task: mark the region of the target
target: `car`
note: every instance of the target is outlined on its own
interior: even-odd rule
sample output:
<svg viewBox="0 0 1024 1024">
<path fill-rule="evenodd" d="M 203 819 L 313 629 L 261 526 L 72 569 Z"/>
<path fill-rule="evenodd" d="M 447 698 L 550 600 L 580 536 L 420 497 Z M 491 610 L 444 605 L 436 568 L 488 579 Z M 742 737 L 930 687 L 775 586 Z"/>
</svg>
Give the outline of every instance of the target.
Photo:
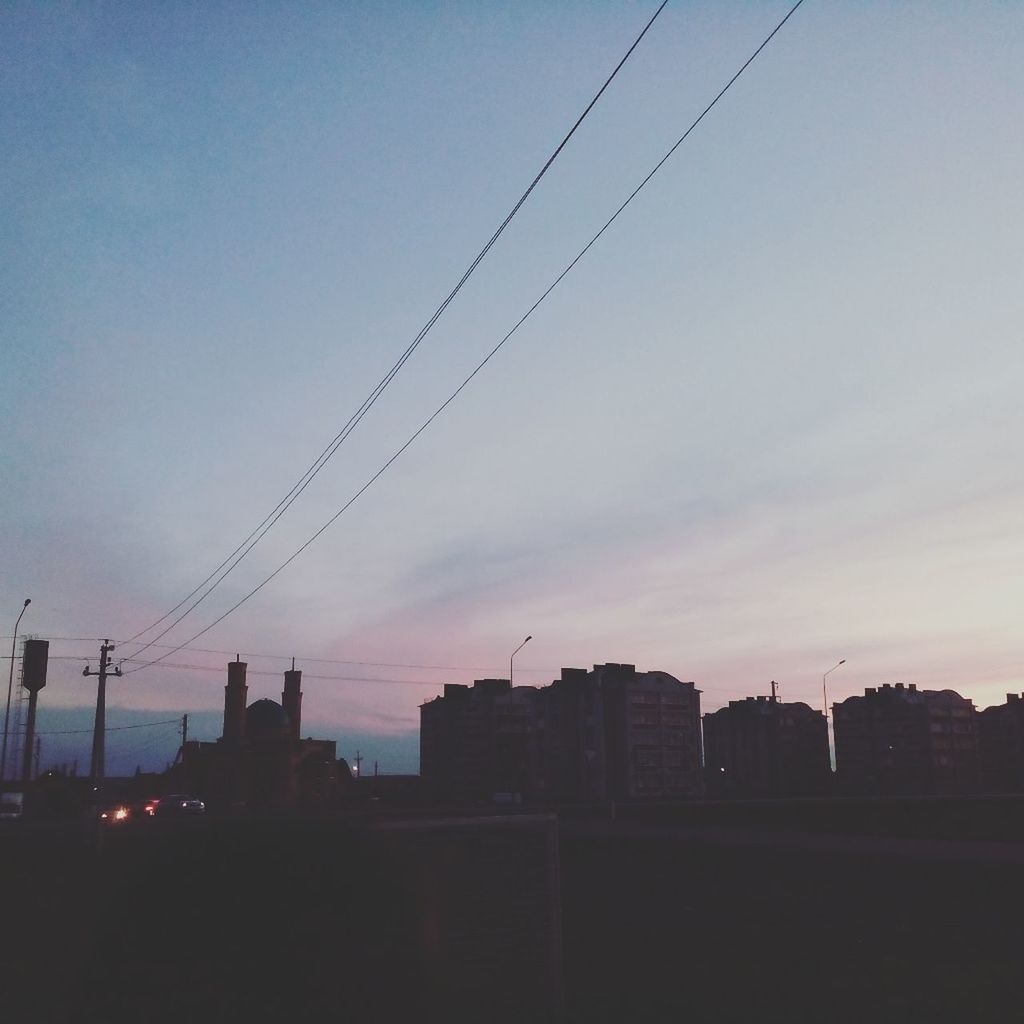
<svg viewBox="0 0 1024 1024">
<path fill-rule="evenodd" d="M 121 824 L 126 822 L 131 818 L 131 813 L 130 809 L 127 805 L 118 803 L 100 808 L 100 820 L 107 824 Z"/>
<path fill-rule="evenodd" d="M 197 797 L 183 794 L 172 794 L 160 798 L 153 811 L 156 817 L 177 817 L 201 815 L 205 812 L 205 803 Z"/>
<path fill-rule="evenodd" d="M 154 816 L 159 802 L 159 798 L 151 798 L 143 800 L 136 800 L 128 804 L 132 819 L 143 819 Z"/>
</svg>

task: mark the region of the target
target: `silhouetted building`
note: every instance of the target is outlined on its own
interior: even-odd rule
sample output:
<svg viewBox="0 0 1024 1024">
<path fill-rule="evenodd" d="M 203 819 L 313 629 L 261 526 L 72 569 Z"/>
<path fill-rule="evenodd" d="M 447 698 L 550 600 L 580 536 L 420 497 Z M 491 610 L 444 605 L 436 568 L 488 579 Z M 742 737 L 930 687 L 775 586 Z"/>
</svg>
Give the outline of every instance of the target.
<svg viewBox="0 0 1024 1024">
<path fill-rule="evenodd" d="M 537 738 L 535 706 L 538 691 L 533 687 L 511 687 L 510 680 L 500 679 L 476 680 L 472 686 L 461 684 L 445 684 L 443 695 L 421 705 L 420 749 L 423 784 L 428 800 L 473 801 L 492 799 L 498 794 L 518 795 L 518 799 L 535 796 L 538 788 L 537 767 Z"/>
<path fill-rule="evenodd" d="M 607 664 L 588 670 L 567 668 L 549 688 L 510 687 L 507 680 L 479 680 L 472 686 L 446 684 L 443 695 L 421 706 L 421 771 L 428 798 L 447 800 L 489 799 L 499 794 L 515 794 L 522 798 L 570 802 L 688 797 L 701 794 L 699 690 L 663 672 L 638 673 L 633 665 Z"/>
<path fill-rule="evenodd" d="M 886 684 L 833 705 L 837 781 L 842 792 L 891 795 L 972 793 L 978 785 L 978 760 L 976 714 L 973 704 L 952 690 L 918 691 L 915 685 Z"/>
<path fill-rule="evenodd" d="M 540 700 L 541 760 L 545 797 L 559 803 L 603 801 L 609 798 L 606 759 L 604 696 L 592 672 L 577 668 L 562 668 L 561 678 L 542 690 Z"/>
<path fill-rule="evenodd" d="M 746 798 L 825 795 L 829 790 L 830 770 L 827 727 L 824 715 L 801 702 L 784 703 L 762 695 L 729 702 L 727 706 L 703 716 L 703 736 L 706 786 L 709 796 Z"/>
<path fill-rule="evenodd" d="M 703 791 L 701 770 L 700 695 L 693 682 L 683 682 L 663 671 L 637 672 L 633 664 L 609 664 L 595 666 L 589 676 L 602 695 L 604 722 L 604 761 L 607 797 L 618 800 L 647 799 L 675 799 L 699 796 Z"/>
<path fill-rule="evenodd" d="M 981 710 L 977 715 L 980 787 L 985 792 L 999 793 L 1006 792 L 1024 792 L 1024 699 L 1024 695 L 1007 694 L 1006 703 Z"/>
<path fill-rule="evenodd" d="M 228 682 L 225 688 L 223 737 L 214 742 L 189 741 L 182 746 L 181 761 L 170 770 L 176 789 L 202 796 L 212 807 L 278 808 L 293 806 L 326 806 L 334 803 L 350 777 L 346 763 L 337 759 L 335 740 L 300 739 L 301 717 L 301 670 L 287 670 L 281 703 L 265 698 L 247 705 L 246 664 L 238 660 L 228 665 Z"/>
</svg>

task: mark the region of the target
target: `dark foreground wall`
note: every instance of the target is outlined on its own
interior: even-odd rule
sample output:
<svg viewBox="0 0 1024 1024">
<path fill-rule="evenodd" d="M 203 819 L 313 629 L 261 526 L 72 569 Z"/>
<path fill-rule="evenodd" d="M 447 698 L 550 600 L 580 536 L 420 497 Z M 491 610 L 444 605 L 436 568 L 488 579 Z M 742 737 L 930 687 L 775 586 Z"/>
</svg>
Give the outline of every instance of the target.
<svg viewBox="0 0 1024 1024">
<path fill-rule="evenodd" d="M 5 829 L 0 836 L 7 877 L 3 1004 L 39 1021 L 139 1022 L 306 1021 L 554 1021 L 562 1019 L 560 919 L 556 820 L 550 816 L 355 827 L 336 820 L 303 819 L 154 821 L 108 828 L 97 851 L 94 830 L 62 828 Z"/>
<path fill-rule="evenodd" d="M 1018 795 L 985 796 L 825 798 L 699 801 L 618 804 L 613 808 L 616 821 L 669 826 L 682 825 L 875 836 L 976 841 L 994 840 L 1024 842 L 1024 796 Z M 559 811 L 562 821 L 608 819 L 612 811 L 607 803 L 570 806 Z"/>
<path fill-rule="evenodd" d="M 116 1022 L 327 1021 L 555 1021 L 564 995 L 564 1019 L 573 1023 L 680 1021 L 978 1022 L 1020 1019 L 1019 955 L 1024 945 L 1024 844 L 830 835 L 771 829 L 626 821 L 563 822 L 557 846 L 551 817 L 356 826 L 329 820 L 147 822 L 137 829 L 109 833 L 102 853 L 93 852 L 83 831 L 41 827 L 0 829 L 4 892 L 2 1000 L 5 1020 Z"/>
<path fill-rule="evenodd" d="M 566 824 L 561 835 L 566 979 L 568 1019 L 579 1024 L 668 1022 L 828 1022 L 832 1024 L 926 1024 L 1020 1020 L 1022 991 L 1019 960 L 1024 944 L 1024 848 L 1020 844 L 830 836 L 736 828 L 618 825 Z"/>
</svg>

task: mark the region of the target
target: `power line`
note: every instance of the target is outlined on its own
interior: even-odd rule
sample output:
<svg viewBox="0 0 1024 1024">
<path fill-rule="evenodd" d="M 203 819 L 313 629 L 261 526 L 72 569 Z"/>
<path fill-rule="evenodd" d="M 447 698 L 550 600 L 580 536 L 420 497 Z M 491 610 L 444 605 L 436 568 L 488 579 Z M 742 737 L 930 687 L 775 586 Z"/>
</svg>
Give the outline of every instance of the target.
<svg viewBox="0 0 1024 1024">
<path fill-rule="evenodd" d="M 441 665 L 410 663 L 384 663 L 361 660 L 316 658 L 293 654 L 285 655 L 222 649 L 214 649 L 166 644 L 153 644 L 157 647 L 165 647 L 173 651 L 184 650 L 196 653 L 221 654 L 231 656 L 238 654 L 245 657 L 289 661 L 293 658 L 304 663 L 338 664 L 371 667 L 404 668 L 447 671 L 493 671 L 496 666 Z M 558 672 L 561 668 L 553 667 L 517 667 L 520 672 Z M 129 662 L 139 660 L 137 654 L 123 660 Z"/>
<path fill-rule="evenodd" d="M 407 663 L 386 663 L 323 658 L 312 658 L 299 655 L 286 655 L 186 646 L 177 649 L 194 653 L 216 654 L 284 661 L 296 660 L 306 664 L 350 665 L 360 667 L 410 669 L 459 672 L 495 672 L 495 666 L 435 665 Z M 439 680 L 404 680 L 373 677 L 316 674 L 304 672 L 304 679 L 355 682 L 377 682 L 410 685 L 438 686 Z M 160 668 L 177 671 L 182 670 L 223 673 L 223 667 L 160 661 Z M 699 689 L 703 692 L 714 693 L 729 693 L 746 695 L 750 693 L 750 687 L 710 687 L 702 685 Z M 561 667 L 516 666 L 517 673 L 551 674 L 556 675 L 561 672 Z M 93 654 L 51 656 L 49 661 L 62 661 L 82 662 L 91 661 Z M 249 675 L 278 676 L 281 672 L 251 668 L 247 669 Z M 123 659 L 123 664 L 142 660 L 133 657 Z M 173 645 L 154 645 L 175 651 Z"/>
<path fill-rule="evenodd" d="M 102 642 L 104 638 L 90 637 L 46 637 L 35 634 L 21 634 L 25 639 L 37 639 L 46 640 L 52 642 Z M 16 639 L 12 636 L 9 635 L 0 637 L 0 640 Z"/>
<path fill-rule="evenodd" d="M 168 653 L 128 671 L 136 672 L 157 663 L 198 638 L 220 623 L 254 596 L 312 544 L 380 478 L 387 470 L 447 408 L 576 266 L 659 171 L 787 22 L 805 0 L 798 0 L 795 4 L 728 81 L 712 100 L 620 206 L 555 279 L 511 329 L 486 355 L 448 398 L 437 408 L 411 436 L 339 510 L 279 566 L 238 601 L 205 627 Z"/>
<path fill-rule="evenodd" d="M 178 617 L 154 637 L 154 641 L 162 638 L 198 606 L 233 570 L 260 541 L 309 485 L 380 397 L 448 307 L 523 205 L 621 69 L 667 4 L 668 0 L 663 1 L 630 47 L 499 226 L 473 260 L 456 285 L 435 311 L 389 371 L 378 383 L 368 397 L 287 494 L 264 520 L 211 574 L 164 616 L 137 633 L 124 643 L 133 642 L 171 616 L 212 580 L 212 584 Z M 153 645 L 151 640 L 136 651 L 136 656 Z"/>
<path fill-rule="evenodd" d="M 422 680 L 400 679 L 372 676 L 372 677 L 310 673 L 303 671 L 303 680 L 375 683 L 431 687 L 437 687 L 440 683 L 436 680 Z M 223 674 L 223 667 L 171 662 L 161 662 L 161 669 L 197 671 L 215 674 Z M 751 687 L 712 687 L 700 686 L 699 691 L 712 693 L 749 694 Z M 248 668 L 247 676 L 279 677 L 281 673 L 273 670 Z M 517 665 L 517 672 L 524 671 L 547 672 L 560 670 L 536 669 L 520 669 Z M 124 659 L 129 662 L 135 659 Z"/>
<path fill-rule="evenodd" d="M 384 677 L 322 674 L 303 671 L 304 680 L 364 683 L 375 683 L 437 688 L 443 681 L 419 679 L 397 679 Z M 492 666 L 479 667 L 463 666 L 437 666 L 385 663 L 343 661 L 339 659 L 324 659 L 300 658 L 305 663 L 348 664 L 357 666 L 428 669 L 452 671 L 492 671 Z M 162 661 L 159 668 L 169 671 L 189 671 L 220 674 L 225 670 L 220 666 L 214 666 Z M 697 688 L 703 693 L 715 693 L 749 695 L 751 687 L 719 687 L 703 685 Z M 538 667 L 517 667 L 517 672 L 556 674 L 562 669 Z M 280 671 L 250 668 L 246 671 L 249 676 L 280 677 Z M 113 729 L 135 728 L 177 723 L 181 719 L 173 719 L 160 722 L 118 727 L 108 727 L 106 731 Z M 246 656 L 291 661 L 293 656 L 250 653 Z M 53 660 L 88 661 L 91 655 L 59 656 Z M 198 653 L 236 653 L 232 652 L 199 648 L 181 648 Z M 36 735 L 53 735 L 65 733 L 37 732 Z M 69 733 L 80 732 L 89 732 L 94 730 L 70 730 Z M 123 662 L 130 663 L 137 659 L 127 658 Z"/>
<path fill-rule="evenodd" d="M 48 662 L 67 660 L 65 661 L 87 661 L 95 657 L 95 655 L 83 654 L 81 655 L 48 655 Z M 10 655 L 0 656 L 0 660 L 10 660 Z"/>
<path fill-rule="evenodd" d="M 309 658 L 298 655 L 282 655 L 240 651 L 217 650 L 187 646 L 176 648 L 170 644 L 156 646 L 168 648 L 171 652 L 182 650 L 197 653 L 220 654 L 233 656 L 237 654 L 244 657 L 284 661 L 289 661 L 294 658 L 304 663 L 348 665 L 364 667 L 372 667 L 461 672 L 495 672 L 495 666 L 440 665 L 405 663 L 386 663 L 323 658 Z M 49 661 L 65 661 L 78 662 L 89 661 L 96 656 L 84 653 L 80 655 L 54 655 L 49 657 Z M 561 668 L 549 667 L 533 667 L 517 666 L 517 672 L 532 673 L 557 673 Z M 121 659 L 121 663 L 128 664 L 145 660 L 134 656 Z M 0 658 L 11 659 L 9 655 Z M 166 662 L 160 664 L 167 666 Z"/>
<path fill-rule="evenodd" d="M 157 722 L 143 723 L 123 726 L 111 727 L 106 727 L 106 732 L 155 727 L 170 724 L 180 724 L 181 718 L 168 719 Z M 61 735 L 84 734 L 93 732 L 92 728 L 86 729 L 43 731 L 37 731 L 36 736 L 51 735 Z"/>
<path fill-rule="evenodd" d="M 351 682 L 362 682 L 431 687 L 436 688 L 439 684 L 437 680 L 418 680 L 338 675 L 328 675 L 303 672 L 303 680 L 317 680 Z M 171 662 L 161 662 L 161 668 L 196 671 L 221 674 L 225 670 L 218 666 L 211 666 Z M 247 675 L 278 677 L 282 674 L 276 671 L 248 669 Z M 143 665 L 139 668 L 148 666 Z"/>
<path fill-rule="evenodd" d="M 216 654 L 285 661 L 297 660 L 305 664 L 329 664 L 371 667 L 461 672 L 490 672 L 495 670 L 495 666 L 435 665 L 408 663 L 387 663 L 311 657 L 185 646 L 176 649 L 171 645 L 155 644 L 154 646 L 197 653 Z M 304 672 L 304 679 L 353 682 L 379 682 L 388 684 L 438 686 L 438 680 L 411 680 L 356 676 L 319 674 Z M 177 671 L 183 670 L 222 673 L 223 667 L 160 661 L 160 668 Z M 701 685 L 700 692 L 750 694 L 750 687 L 710 687 Z M 559 674 L 561 667 L 517 666 L 517 673 Z M 95 655 L 51 655 L 49 661 L 68 661 L 79 662 L 90 661 Z M 278 676 L 281 672 L 248 668 L 248 675 Z M 124 663 L 131 663 L 140 659 L 132 657 L 123 659 Z M 36 637 L 52 640 L 57 638 Z M 167 720 L 174 723 L 179 719 Z"/>
<path fill-rule="evenodd" d="M 350 665 L 368 667 L 401 668 L 444 671 L 486 672 L 495 671 L 495 666 L 444 665 L 409 663 L 385 663 L 362 660 L 309 657 L 293 654 L 273 654 L 240 650 L 236 647 L 230 650 L 154 643 L 149 646 L 175 651 L 183 650 L 195 653 L 218 654 L 234 657 L 239 654 L 243 657 L 285 661 L 296 659 L 306 663 Z M 90 654 L 76 655 L 49 655 L 49 661 L 87 661 L 95 656 Z M 559 672 L 560 667 L 535 667 L 517 666 L 517 670 L 523 672 Z M 51 641 L 63 639 L 90 639 L 84 638 L 35 637 L 39 639 Z M 137 653 L 121 660 L 128 663 L 140 660 Z M 0 655 L 0 660 L 10 660 L 11 655 Z M 120 646 L 130 641 L 116 641 Z"/>
</svg>

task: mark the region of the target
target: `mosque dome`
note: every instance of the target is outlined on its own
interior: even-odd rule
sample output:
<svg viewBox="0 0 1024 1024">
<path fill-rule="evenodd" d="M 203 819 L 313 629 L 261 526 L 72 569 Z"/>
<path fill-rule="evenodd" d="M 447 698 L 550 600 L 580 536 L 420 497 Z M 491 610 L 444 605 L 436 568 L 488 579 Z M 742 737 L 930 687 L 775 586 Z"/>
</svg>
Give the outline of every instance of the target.
<svg viewBox="0 0 1024 1024">
<path fill-rule="evenodd" d="M 245 730 L 246 736 L 254 739 L 265 738 L 287 737 L 289 733 L 290 721 L 286 712 L 280 704 L 270 699 L 266 698 L 256 701 L 248 706 L 245 713 Z"/>
</svg>

